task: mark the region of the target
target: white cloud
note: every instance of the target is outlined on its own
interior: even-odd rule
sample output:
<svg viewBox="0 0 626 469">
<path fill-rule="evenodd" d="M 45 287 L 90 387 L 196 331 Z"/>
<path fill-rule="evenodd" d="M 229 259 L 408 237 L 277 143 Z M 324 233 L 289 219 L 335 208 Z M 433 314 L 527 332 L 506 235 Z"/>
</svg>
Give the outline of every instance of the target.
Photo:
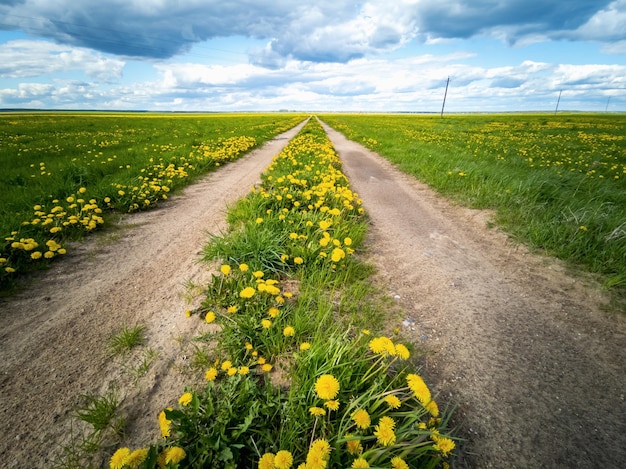
<svg viewBox="0 0 626 469">
<path fill-rule="evenodd" d="M 14 40 L 0 45 L 0 78 L 24 78 L 78 70 L 82 71 L 88 76 L 103 81 L 111 81 L 120 78 L 125 63 L 118 58 L 108 58 L 97 52 L 82 48 L 58 45 L 45 41 L 21 40 Z"/>
</svg>

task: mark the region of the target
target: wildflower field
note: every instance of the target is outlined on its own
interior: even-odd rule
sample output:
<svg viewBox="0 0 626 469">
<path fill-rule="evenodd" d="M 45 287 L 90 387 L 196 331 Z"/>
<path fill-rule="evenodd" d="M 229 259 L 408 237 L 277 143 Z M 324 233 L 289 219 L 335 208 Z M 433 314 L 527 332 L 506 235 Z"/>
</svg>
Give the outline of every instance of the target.
<svg viewBox="0 0 626 469">
<path fill-rule="evenodd" d="M 413 349 L 398 336 L 380 334 L 387 314 L 374 300 L 373 287 L 367 280 L 372 269 L 355 256 L 364 238 L 366 222 L 359 196 L 351 190 L 335 151 L 318 122 L 312 119 L 263 172 L 261 184 L 228 210 L 230 232 L 212 238 L 204 250 L 204 259 L 221 265 L 208 285 L 206 299 L 199 308 L 185 312 L 189 319 L 211 324 L 202 338 L 195 359 L 207 383 L 202 389 L 187 388 L 178 401 L 162 411 L 158 418 L 161 440 L 147 448 L 117 448 L 108 464 L 112 469 L 167 467 L 258 468 L 262 469 L 385 468 L 392 469 L 446 467 L 456 445 L 446 429 L 449 413 L 439 407 L 425 382 L 415 370 Z"/>
<path fill-rule="evenodd" d="M 626 293 L 626 115 L 560 114 L 554 115 L 502 115 L 438 116 L 364 115 L 329 115 L 321 117 L 326 123 L 395 163 L 403 170 L 457 201 L 475 208 L 495 210 L 495 222 L 522 241 L 567 261 L 572 265 L 601 275 L 605 285 L 624 300 Z"/>
<path fill-rule="evenodd" d="M 111 211 L 130 212 L 153 207 L 172 191 L 184 186 L 199 176 L 246 153 L 279 133 L 301 122 L 305 116 L 283 114 L 269 115 L 175 115 L 141 114 L 47 113 L 31 114 L 0 114 L 0 275 L 0 289 L 6 288 L 19 273 L 46 265 L 49 261 L 66 253 L 66 243 L 98 228 L 105 222 L 105 214 Z"/>
</svg>

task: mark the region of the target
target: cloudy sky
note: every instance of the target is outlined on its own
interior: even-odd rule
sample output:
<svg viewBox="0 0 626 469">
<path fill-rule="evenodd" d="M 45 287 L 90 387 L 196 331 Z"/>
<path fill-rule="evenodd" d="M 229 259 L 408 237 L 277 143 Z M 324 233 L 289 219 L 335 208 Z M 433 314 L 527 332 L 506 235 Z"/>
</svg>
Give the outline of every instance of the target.
<svg viewBox="0 0 626 469">
<path fill-rule="evenodd" d="M 0 108 L 102 109 L 196 111 L 247 111 L 288 109 L 310 111 L 440 111 L 447 78 L 450 82 L 446 111 L 495 111 L 554 110 L 560 93 L 560 110 L 626 111 L 626 0 L 316 0 L 0 0 Z"/>
</svg>

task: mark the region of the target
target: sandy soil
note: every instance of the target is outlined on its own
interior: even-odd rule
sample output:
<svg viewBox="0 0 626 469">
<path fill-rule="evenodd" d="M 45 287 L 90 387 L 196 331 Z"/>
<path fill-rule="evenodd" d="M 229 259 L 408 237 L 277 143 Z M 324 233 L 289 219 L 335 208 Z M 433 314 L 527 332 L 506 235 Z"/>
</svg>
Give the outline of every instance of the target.
<svg viewBox="0 0 626 469">
<path fill-rule="evenodd" d="M 570 276 L 558 262 L 529 253 L 498 231 L 485 228 L 491 214 L 452 206 L 425 186 L 398 172 L 385 160 L 329 130 L 353 187 L 361 196 L 372 221 L 367 254 L 378 267 L 378 277 L 405 312 L 403 332 L 423 350 L 423 374 L 443 404 L 457 405 L 453 423 L 464 440 L 455 466 L 483 468 L 572 467 L 619 467 L 626 458 L 626 407 L 625 401 L 626 325 L 623 317 L 602 312 L 606 299 L 592 281 Z M 70 430 L 72 409 L 84 393 L 104 393 L 115 385 L 124 399 L 121 410 L 128 422 L 126 444 L 134 448 L 158 437 L 157 412 L 174 402 L 195 375 L 189 371 L 193 347 L 190 339 L 211 327 L 185 318 L 184 311 L 199 302 L 184 285 L 188 280 L 200 284 L 211 276 L 206 266 L 196 263 L 208 232 L 216 233 L 225 228 L 225 205 L 244 195 L 297 128 L 243 159 L 222 168 L 153 211 L 123 217 L 116 229 L 107 231 L 78 246 L 66 259 L 33 280 L 30 287 L 12 298 L 0 300 L 0 379 L 4 433 L 0 441 L 0 459 L 6 467 L 29 468 L 48 467 Z M 112 357 L 106 343 L 122 324 L 145 324 L 147 345 L 124 359 Z M 160 353 L 143 377 L 134 372 L 150 348 Z"/>
<path fill-rule="evenodd" d="M 603 312 L 607 301 L 598 285 L 579 276 L 571 276 L 556 260 L 538 256 L 511 242 L 503 233 L 486 228 L 491 214 L 453 206 L 426 186 L 398 172 L 390 163 L 332 130 L 328 134 L 344 162 L 344 170 L 370 216 L 369 249 L 380 278 L 405 311 L 404 333 L 424 350 L 423 373 L 427 382 L 439 393 L 439 401 L 457 406 L 453 422 L 464 439 L 455 467 L 498 468 L 624 468 L 626 457 L 626 318 Z"/>
<path fill-rule="evenodd" d="M 78 430 L 71 416 L 81 394 L 106 394 L 113 386 L 124 400 L 120 412 L 127 420 L 127 438 L 124 443 L 134 447 L 154 441 L 158 436 L 157 414 L 165 407 L 174 404 L 194 375 L 188 371 L 193 348 L 189 340 L 211 327 L 185 316 L 185 310 L 195 307 L 201 298 L 190 298 L 191 292 L 183 285 L 189 282 L 199 284 L 210 279 L 210 271 L 198 261 L 209 232 L 217 234 L 226 228 L 225 214 L 227 205 L 247 194 L 272 159 L 300 129 L 299 125 L 234 163 L 229 164 L 190 187 L 155 210 L 123 217 L 116 229 L 101 233 L 73 248 L 67 258 L 32 280 L 30 286 L 18 295 L 0 301 L 0 383 L 2 403 L 0 417 L 5 429 L 0 440 L 0 466 L 28 469 L 50 467 L 50 463 L 58 460 L 60 445 L 66 442 L 71 429 Z M 113 357 L 108 350 L 109 339 L 124 325 L 145 324 L 147 345 L 131 356 Z M 158 352 L 158 359 L 152 363 L 147 374 L 137 379 L 135 371 L 147 355 L 148 348 Z"/>
</svg>

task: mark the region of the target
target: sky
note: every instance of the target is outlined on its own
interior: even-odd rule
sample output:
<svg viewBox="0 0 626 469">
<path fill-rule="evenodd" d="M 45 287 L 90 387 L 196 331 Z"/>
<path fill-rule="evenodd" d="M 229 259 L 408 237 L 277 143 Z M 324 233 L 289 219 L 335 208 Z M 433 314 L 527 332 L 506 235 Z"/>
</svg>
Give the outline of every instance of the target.
<svg viewBox="0 0 626 469">
<path fill-rule="evenodd" d="M 317 0 L 0 0 L 0 108 L 183 111 L 265 111 L 294 110 L 310 112 L 441 112 L 448 79 L 445 112 L 567 111 L 626 112 L 626 0 L 373 0 L 367 1 Z"/>
</svg>

